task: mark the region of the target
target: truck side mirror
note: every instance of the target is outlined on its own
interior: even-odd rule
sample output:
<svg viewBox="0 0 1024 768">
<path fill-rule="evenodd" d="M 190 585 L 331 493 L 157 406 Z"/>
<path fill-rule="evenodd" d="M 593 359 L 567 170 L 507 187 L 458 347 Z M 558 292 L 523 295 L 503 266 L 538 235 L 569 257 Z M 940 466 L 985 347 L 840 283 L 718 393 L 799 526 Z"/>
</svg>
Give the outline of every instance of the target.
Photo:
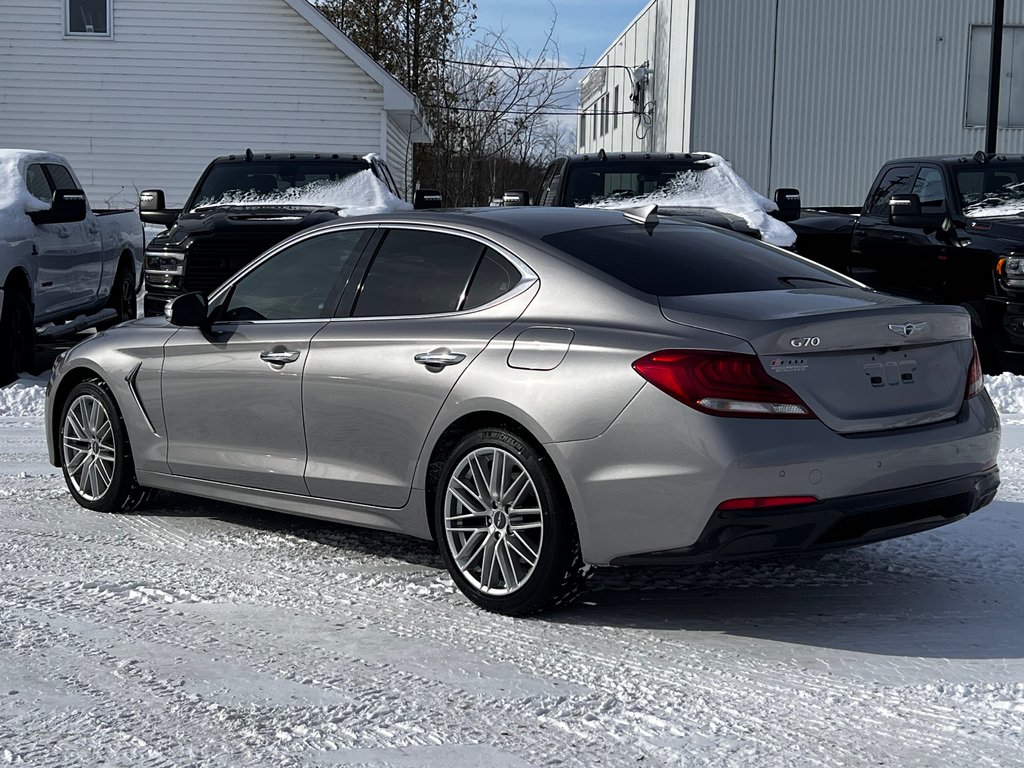
<svg viewBox="0 0 1024 768">
<path fill-rule="evenodd" d="M 779 188 L 775 190 L 774 199 L 778 209 L 774 214 L 774 217 L 781 221 L 785 222 L 794 221 L 800 218 L 801 208 L 801 199 L 799 190 L 792 188 Z"/>
<path fill-rule="evenodd" d="M 503 206 L 507 207 L 514 206 L 530 206 L 530 192 L 526 190 L 507 190 L 503 193 L 502 202 Z"/>
<path fill-rule="evenodd" d="M 82 221 L 86 218 L 87 211 L 86 198 L 84 191 L 80 189 L 57 189 L 53 194 L 50 210 L 30 212 L 29 216 L 36 225 L 49 224 L 70 223 Z"/>
<path fill-rule="evenodd" d="M 162 190 L 143 190 L 139 196 L 139 217 L 145 223 L 169 227 L 174 224 L 180 214 L 180 210 L 170 210 L 166 209 L 165 195 Z"/>
<path fill-rule="evenodd" d="M 430 189 L 421 189 L 415 191 L 413 203 L 414 209 L 418 210 L 443 208 L 443 198 L 440 190 Z"/>
<path fill-rule="evenodd" d="M 207 300 L 201 293 L 193 292 L 180 295 L 171 301 L 166 311 L 167 316 L 171 324 L 178 327 L 203 327 L 207 324 L 208 310 Z"/>
<path fill-rule="evenodd" d="M 897 194 L 892 196 L 889 201 L 889 221 L 896 226 L 906 226 L 911 227 L 917 225 L 917 220 L 921 215 L 921 205 L 919 195 L 911 193 L 912 194 Z"/>
</svg>

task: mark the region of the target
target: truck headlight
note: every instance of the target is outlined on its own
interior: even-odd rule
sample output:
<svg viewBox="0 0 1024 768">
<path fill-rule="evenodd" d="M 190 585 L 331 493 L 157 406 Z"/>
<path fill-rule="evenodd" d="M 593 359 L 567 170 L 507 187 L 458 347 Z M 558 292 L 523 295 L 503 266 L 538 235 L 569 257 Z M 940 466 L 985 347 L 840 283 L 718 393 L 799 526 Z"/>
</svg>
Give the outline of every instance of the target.
<svg viewBox="0 0 1024 768">
<path fill-rule="evenodd" d="M 145 273 L 147 285 L 154 287 L 169 287 L 174 285 L 183 275 L 184 254 L 160 251 L 145 251 Z"/>
<path fill-rule="evenodd" d="M 1016 288 L 1024 288 L 1024 255 L 1011 255 L 1000 259 L 997 265 L 997 271 L 1006 286 Z"/>
</svg>

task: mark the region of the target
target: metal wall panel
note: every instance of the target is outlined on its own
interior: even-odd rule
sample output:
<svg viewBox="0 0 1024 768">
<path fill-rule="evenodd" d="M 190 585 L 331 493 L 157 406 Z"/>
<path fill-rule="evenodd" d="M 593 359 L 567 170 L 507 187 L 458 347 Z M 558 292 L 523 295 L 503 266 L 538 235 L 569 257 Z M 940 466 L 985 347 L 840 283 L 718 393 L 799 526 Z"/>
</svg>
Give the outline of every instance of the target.
<svg viewBox="0 0 1024 768">
<path fill-rule="evenodd" d="M 776 186 L 797 186 L 808 204 L 859 204 L 880 164 L 892 157 L 941 153 L 973 153 L 984 145 L 984 128 L 965 126 L 970 26 L 991 24 L 992 0 L 653 0 L 598 62 L 637 64 L 649 58 L 654 69 L 651 92 L 656 105 L 654 126 L 644 143 L 634 137 L 635 120 L 620 120 L 620 129 L 593 141 L 589 129 L 583 150 L 708 150 L 720 153 L 758 190 L 768 195 Z M 1024 154 L 1024 127 L 999 130 L 998 151 Z M 1006 0 L 1006 25 L 1024 24 L 1024 0 Z M 609 88 L 618 81 L 625 95 L 629 81 L 619 69 L 609 74 Z M 1013 65 L 1011 45 L 1004 50 L 1004 76 Z"/>
</svg>

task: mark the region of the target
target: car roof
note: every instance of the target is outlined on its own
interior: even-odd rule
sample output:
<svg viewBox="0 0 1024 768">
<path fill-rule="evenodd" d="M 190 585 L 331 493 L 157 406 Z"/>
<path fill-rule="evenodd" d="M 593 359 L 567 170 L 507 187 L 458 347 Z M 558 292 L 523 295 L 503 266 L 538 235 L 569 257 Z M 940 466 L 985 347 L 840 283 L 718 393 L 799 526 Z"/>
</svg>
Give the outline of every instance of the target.
<svg viewBox="0 0 1024 768">
<path fill-rule="evenodd" d="M 886 166 L 904 164 L 929 163 L 947 165 L 981 166 L 989 164 L 1010 163 L 1019 163 L 1024 161 L 1024 155 L 1012 155 L 998 154 L 990 156 L 986 155 L 984 161 L 977 158 L 985 153 L 978 152 L 973 155 L 944 155 L 909 157 L 890 160 L 885 163 Z"/>
<path fill-rule="evenodd" d="M 608 161 L 689 161 L 698 162 L 710 159 L 710 155 L 698 152 L 692 153 L 676 152 L 664 153 L 636 152 L 617 152 L 609 153 L 602 149 L 594 153 L 578 153 L 565 156 L 570 163 L 598 163 Z"/>
<path fill-rule="evenodd" d="M 407 212 L 376 214 L 340 220 L 355 223 L 374 224 L 435 224 L 466 228 L 467 230 L 488 231 L 516 237 L 540 238 L 557 233 L 579 229 L 624 225 L 643 226 L 627 219 L 622 210 L 606 210 L 583 208 L 537 206 L 517 206 L 513 207 L 495 207 L 436 209 Z M 662 217 L 658 224 L 672 226 L 705 226 L 675 218 Z M 328 228 L 338 226 L 334 221 L 316 228 Z"/>
<path fill-rule="evenodd" d="M 311 152 L 278 151 L 264 152 L 252 150 L 246 150 L 245 152 L 217 157 L 212 162 L 218 164 L 235 162 L 239 163 L 273 161 L 312 161 L 335 160 L 361 163 L 369 167 L 370 164 L 367 157 L 355 154 L 345 153 Z"/>
</svg>

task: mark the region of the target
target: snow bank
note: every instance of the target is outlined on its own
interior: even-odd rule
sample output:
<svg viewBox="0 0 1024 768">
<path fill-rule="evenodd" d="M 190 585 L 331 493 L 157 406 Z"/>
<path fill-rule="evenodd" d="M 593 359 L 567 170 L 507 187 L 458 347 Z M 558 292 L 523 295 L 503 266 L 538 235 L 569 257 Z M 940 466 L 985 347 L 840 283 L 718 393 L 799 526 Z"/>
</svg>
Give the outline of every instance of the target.
<svg viewBox="0 0 1024 768">
<path fill-rule="evenodd" d="M 277 192 L 262 194 L 251 191 L 240 192 L 236 191 L 229 192 L 216 200 L 200 202 L 195 208 L 234 206 L 316 206 L 337 207 L 339 216 L 345 217 L 369 214 L 412 210 L 413 206 L 394 195 L 380 179 L 370 170 L 365 170 L 338 181 L 322 181 Z"/>
<path fill-rule="evenodd" d="M 985 376 L 985 386 L 998 411 L 1005 414 L 1024 414 L 1024 376 L 1007 373 L 1003 373 L 996 376 Z"/>
<path fill-rule="evenodd" d="M 19 240 L 31 237 L 33 229 L 32 221 L 24 214 L 29 212 L 49 209 L 50 202 L 37 199 L 29 193 L 24 181 L 24 170 L 30 161 L 40 161 L 53 160 L 56 156 L 31 150 L 15 149 L 0 149 L 0 237 L 9 241 Z"/>
<path fill-rule="evenodd" d="M 616 210 L 652 204 L 667 207 L 701 207 L 713 209 L 740 217 L 752 228 L 760 232 L 764 241 L 782 247 L 792 246 L 797 240 L 796 233 L 786 224 L 770 216 L 769 213 L 777 210 L 777 204 L 756 192 L 735 172 L 727 161 L 717 154 L 700 152 L 710 158 L 701 164 L 711 166 L 705 170 L 680 172 L 672 183 L 651 193 L 630 198 L 615 198 L 580 206 Z"/>
<path fill-rule="evenodd" d="M 0 417 L 42 416 L 44 412 L 45 391 L 49 376 L 49 371 L 40 376 L 32 376 L 25 374 L 11 384 L 0 389 Z"/>
</svg>

